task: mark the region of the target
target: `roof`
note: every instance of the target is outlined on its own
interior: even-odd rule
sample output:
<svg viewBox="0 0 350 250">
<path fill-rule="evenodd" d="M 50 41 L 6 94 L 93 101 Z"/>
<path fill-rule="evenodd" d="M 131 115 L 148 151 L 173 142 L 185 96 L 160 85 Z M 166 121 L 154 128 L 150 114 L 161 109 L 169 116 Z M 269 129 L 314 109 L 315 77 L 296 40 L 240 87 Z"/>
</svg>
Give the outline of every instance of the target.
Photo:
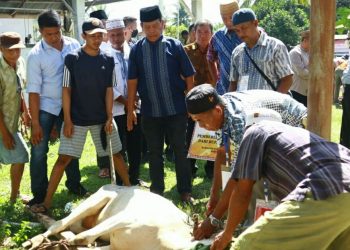
<svg viewBox="0 0 350 250">
<path fill-rule="evenodd" d="M 75 0 L 0 0 L 0 13 L 1 17 L 15 17 L 17 14 L 22 15 L 36 16 L 43 11 L 47 9 L 53 9 L 57 11 L 72 10 L 72 2 Z M 106 4 L 120 1 L 124 0 L 85 0 L 85 4 L 86 8 L 96 5 Z"/>
</svg>

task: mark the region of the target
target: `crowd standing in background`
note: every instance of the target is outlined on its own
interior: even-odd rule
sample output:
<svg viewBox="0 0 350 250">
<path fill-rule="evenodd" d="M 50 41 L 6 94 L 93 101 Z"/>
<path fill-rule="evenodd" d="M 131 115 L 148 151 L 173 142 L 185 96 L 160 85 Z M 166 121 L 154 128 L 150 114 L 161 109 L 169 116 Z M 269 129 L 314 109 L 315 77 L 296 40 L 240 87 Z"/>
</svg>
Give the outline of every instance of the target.
<svg viewBox="0 0 350 250">
<path fill-rule="evenodd" d="M 224 26 L 214 33 L 210 20 L 198 20 L 181 33 L 181 41 L 164 35 L 165 22 L 158 5 L 140 9 L 140 23 L 144 37 L 138 40 L 137 18 L 129 16 L 110 19 L 103 10 L 93 11 L 82 25 L 84 44 L 61 34 L 61 19 L 57 12 L 49 9 L 38 16 L 38 25 L 42 38 L 30 51 L 26 64 L 20 56 L 23 45 L 19 34 L 9 31 L 0 35 L 0 164 L 11 164 L 11 202 L 16 202 L 25 164 L 29 161 L 32 199 L 27 203 L 32 212 L 46 212 L 51 206 L 53 197 L 65 170 L 67 177 L 66 186 L 70 192 L 83 197 L 89 192 L 80 184 L 79 160 L 89 130 L 95 145 L 100 178 L 113 178 L 110 167 L 112 158 L 116 172 L 117 185 L 143 185 L 139 177 L 142 158 L 147 155 L 149 162 L 150 191 L 164 196 L 164 142 L 173 149 L 177 189 L 181 201 L 193 203 L 192 182 L 197 172 L 196 160 L 187 157 L 196 122 L 205 129 L 216 131 L 220 146 L 217 150 L 216 159 L 205 163 L 206 177 L 213 180 L 205 218 L 194 232 L 194 239 L 209 237 L 220 224 L 220 220 L 228 210 L 228 222 L 223 233 L 217 236 L 211 249 L 223 249 L 231 239 L 233 231 L 248 210 L 249 225 L 253 223 L 251 217 L 255 204 L 255 198 L 263 195 L 263 176 L 270 180 L 272 192 L 281 203 L 281 208 L 270 218 L 284 225 L 291 223 L 285 216 L 294 204 L 304 200 L 303 205 L 293 212 L 301 217 L 300 222 L 308 221 L 306 214 L 312 207 L 326 208 L 328 202 L 349 204 L 347 191 L 334 184 L 334 192 L 324 186 L 315 188 L 312 177 L 307 180 L 298 172 L 308 173 L 306 168 L 311 161 L 320 159 L 311 152 L 310 160 L 304 159 L 305 153 L 299 150 L 303 147 L 323 153 L 330 160 L 332 167 L 322 162 L 313 165 L 310 174 L 314 176 L 330 169 L 336 182 L 348 185 L 349 167 L 347 156 L 350 145 L 350 64 L 344 58 L 335 69 L 334 103 L 338 103 L 340 90 L 343 85 L 342 105 L 343 111 L 340 142 L 344 147 L 327 142 L 304 130 L 288 126 L 304 126 L 303 121 L 307 115 L 307 98 L 309 79 L 309 30 L 302 32 L 300 43 L 289 52 L 283 42 L 267 34 L 250 8 L 239 8 L 237 0 L 232 0 L 218 6 Z M 271 235 L 286 236 L 264 217 L 244 233 L 234 245 L 238 249 L 256 249 L 247 240 L 271 249 L 277 241 L 262 242 L 257 240 L 258 232 L 268 231 Z M 47 177 L 47 157 L 50 135 L 53 130 L 60 132 L 59 153 L 49 181 Z M 279 123 L 271 122 L 255 125 L 247 121 L 247 113 L 261 108 L 276 112 Z M 221 166 L 230 160 L 232 176 L 221 195 Z M 18 128 L 19 119 L 31 128 L 30 153 Z M 290 146 L 297 155 L 292 156 L 286 152 L 279 152 L 279 147 Z M 292 179 L 277 171 L 287 168 L 292 170 Z M 346 162 L 340 166 L 336 159 L 335 149 Z M 24 87 L 29 95 L 29 110 L 23 98 Z M 347 220 L 345 215 L 331 222 L 338 226 L 341 219 Z M 338 170 L 346 176 L 341 181 L 336 175 Z M 307 138 L 320 145 L 306 145 Z M 334 241 L 333 246 L 341 246 L 345 241 Z M 328 177 L 320 176 L 321 182 L 329 183 Z M 234 148 L 233 156 L 228 154 L 231 143 Z M 342 234 L 338 229 L 331 233 L 336 237 Z M 304 232 L 316 232 L 313 227 Z M 302 181 L 308 189 L 298 185 Z M 304 243 L 293 241 L 296 246 Z"/>
</svg>

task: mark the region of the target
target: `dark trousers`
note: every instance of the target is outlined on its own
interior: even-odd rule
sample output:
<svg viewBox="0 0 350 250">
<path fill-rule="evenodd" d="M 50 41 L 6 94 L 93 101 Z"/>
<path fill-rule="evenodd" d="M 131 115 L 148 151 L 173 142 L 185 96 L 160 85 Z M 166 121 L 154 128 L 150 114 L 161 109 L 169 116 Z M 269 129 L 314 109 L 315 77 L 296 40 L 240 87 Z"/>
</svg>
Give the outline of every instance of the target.
<svg viewBox="0 0 350 250">
<path fill-rule="evenodd" d="M 177 183 L 177 189 L 180 194 L 183 193 L 191 192 L 191 173 L 189 161 L 186 157 L 187 150 L 186 149 L 186 137 L 187 115 L 183 114 L 184 115 L 178 115 L 163 117 L 147 117 L 143 116 L 141 119 L 142 128 L 147 141 L 149 152 L 149 167 L 151 183 L 151 191 L 162 195 L 165 187 L 164 182 L 164 165 L 163 152 L 165 135 L 169 137 L 170 144 L 174 150 L 175 158 L 175 167 Z"/>
<path fill-rule="evenodd" d="M 187 150 L 188 152 L 191 142 L 195 125 L 195 122 L 190 118 L 188 118 L 186 136 L 186 142 Z M 205 168 L 206 177 L 211 178 L 213 177 L 214 166 L 214 162 L 212 161 L 206 161 Z M 197 170 L 196 163 L 196 159 L 190 159 L 190 165 L 192 173 L 192 177 L 195 177 Z"/>
<path fill-rule="evenodd" d="M 297 101 L 301 103 L 306 107 L 307 107 L 307 96 L 305 96 L 295 91 L 291 91 L 292 95 L 293 98 Z"/>
<path fill-rule="evenodd" d="M 142 140 L 141 125 L 141 119 L 139 114 L 137 117 L 137 125 L 134 126 L 132 131 L 127 131 L 127 115 L 121 115 L 119 116 L 115 116 L 114 119 L 117 125 L 118 129 L 119 136 L 123 146 L 123 150 L 126 150 L 129 166 L 129 176 L 131 184 L 134 185 L 138 184 L 139 180 L 139 176 L 141 159 Z"/>
<path fill-rule="evenodd" d="M 341 129 L 340 138 L 340 144 L 350 149 L 350 85 L 345 84 L 344 87 L 344 93 L 342 101 L 342 106 L 343 110 L 342 119 Z"/>
<path fill-rule="evenodd" d="M 33 194 L 35 203 L 42 203 L 46 195 L 48 185 L 47 168 L 47 155 L 49 148 L 49 144 L 50 134 L 52 129 L 56 124 L 57 131 L 60 132 L 62 125 L 62 113 L 58 116 L 56 116 L 47 112 L 40 110 L 39 115 L 39 119 L 40 125 L 43 131 L 43 140 L 39 144 L 35 145 L 31 145 L 30 173 L 31 181 L 31 190 Z M 79 164 L 78 159 L 73 159 L 66 168 L 65 171 L 67 178 L 66 185 L 68 189 L 73 189 L 77 188 L 80 184 L 80 178 Z"/>
</svg>

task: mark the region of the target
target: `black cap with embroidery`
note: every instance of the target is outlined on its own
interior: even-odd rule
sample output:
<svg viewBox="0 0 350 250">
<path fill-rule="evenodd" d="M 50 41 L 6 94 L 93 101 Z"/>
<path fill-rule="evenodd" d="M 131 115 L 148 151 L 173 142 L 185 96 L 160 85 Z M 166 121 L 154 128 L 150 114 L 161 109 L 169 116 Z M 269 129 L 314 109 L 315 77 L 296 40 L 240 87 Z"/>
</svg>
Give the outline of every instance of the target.
<svg viewBox="0 0 350 250">
<path fill-rule="evenodd" d="M 140 21 L 143 22 L 150 22 L 159 19 L 163 18 L 162 17 L 162 15 L 158 5 L 156 5 L 152 6 L 143 8 L 140 9 Z"/>
<path fill-rule="evenodd" d="M 82 26 L 82 31 L 87 34 L 93 34 L 101 32 L 102 33 L 107 33 L 101 20 L 100 20 L 96 18 L 90 18 L 85 21 L 84 22 Z"/>
<path fill-rule="evenodd" d="M 108 18 L 108 17 L 104 10 L 96 10 L 98 11 L 94 11 L 90 13 L 90 17 L 92 18 L 96 18 L 100 20 L 107 20 Z"/>
<path fill-rule="evenodd" d="M 186 96 L 186 101 L 187 109 L 188 113 L 193 114 L 197 114 L 202 113 L 208 111 L 212 109 L 217 105 L 219 104 L 223 104 L 223 100 L 212 85 L 205 83 L 207 84 L 202 84 L 191 89 Z"/>
</svg>

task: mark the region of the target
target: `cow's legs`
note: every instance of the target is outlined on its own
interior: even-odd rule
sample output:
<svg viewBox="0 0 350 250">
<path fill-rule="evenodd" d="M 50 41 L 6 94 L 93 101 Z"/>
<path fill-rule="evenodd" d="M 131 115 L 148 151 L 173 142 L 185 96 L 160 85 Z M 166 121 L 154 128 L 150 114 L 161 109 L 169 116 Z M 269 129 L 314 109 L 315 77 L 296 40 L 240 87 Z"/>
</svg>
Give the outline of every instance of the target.
<svg viewBox="0 0 350 250">
<path fill-rule="evenodd" d="M 131 218 L 128 218 L 126 213 L 121 212 L 100 223 L 94 227 L 81 233 L 77 234 L 74 238 L 70 240 L 70 244 L 75 245 L 87 245 L 92 243 L 99 237 L 103 235 L 109 234 L 112 232 L 121 228 L 124 228 L 131 224 L 136 222 Z"/>
<path fill-rule="evenodd" d="M 59 221 L 58 221 L 51 226 L 44 234 L 45 238 L 51 235 L 56 234 L 62 231 L 74 223 L 78 221 L 82 220 L 86 217 L 96 214 L 98 210 L 99 211 L 109 202 L 111 198 L 101 194 L 104 192 L 97 192 L 79 205 L 78 207 L 74 209 L 70 215 Z"/>
</svg>

